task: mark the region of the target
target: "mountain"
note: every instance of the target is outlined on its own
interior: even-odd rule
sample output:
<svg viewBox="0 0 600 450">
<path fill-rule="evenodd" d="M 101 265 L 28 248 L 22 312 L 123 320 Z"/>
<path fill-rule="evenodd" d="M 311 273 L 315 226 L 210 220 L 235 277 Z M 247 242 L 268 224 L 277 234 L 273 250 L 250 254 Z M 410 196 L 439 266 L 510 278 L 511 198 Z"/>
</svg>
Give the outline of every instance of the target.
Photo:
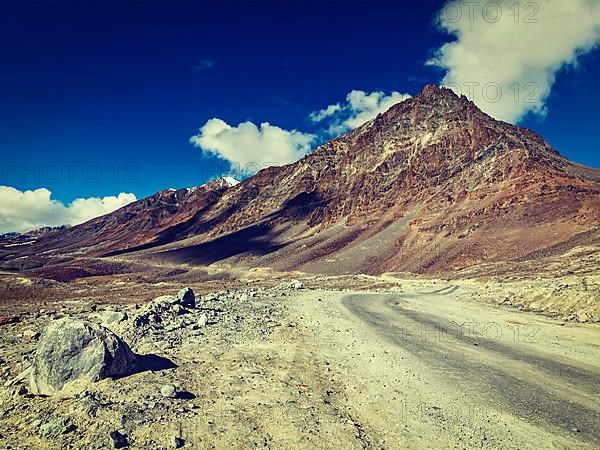
<svg viewBox="0 0 600 450">
<path fill-rule="evenodd" d="M 181 223 L 191 219 L 196 214 L 200 214 L 218 200 L 224 191 L 238 183 L 235 179 L 228 177 L 214 180 L 204 185 L 192 188 L 163 190 L 151 196 L 129 204 L 112 213 L 93 219 L 73 227 L 62 227 L 50 228 L 24 233 L 4 241 L 0 248 L 0 258 L 6 261 L 4 266 L 10 268 L 16 267 L 9 262 L 16 258 L 20 261 L 16 266 L 37 266 L 36 262 L 22 260 L 24 255 L 39 260 L 41 255 L 52 257 L 59 255 L 106 255 L 111 253 L 127 251 L 130 247 L 137 247 L 152 243 L 157 246 L 162 241 L 156 237 L 164 232 L 166 240 L 170 230 L 174 229 Z"/>
<path fill-rule="evenodd" d="M 105 216 L 40 239 L 14 258 L 46 252 L 98 255 L 126 254 L 133 258 L 151 258 L 195 264 L 207 264 L 225 260 L 232 264 L 332 273 L 380 273 L 388 271 L 434 272 L 452 270 L 481 263 L 538 257 L 600 240 L 600 171 L 570 162 L 532 131 L 492 119 L 463 96 L 458 98 L 451 90 L 428 85 L 419 95 L 397 104 L 364 125 L 321 146 L 301 160 L 287 166 L 266 168 L 238 185 L 222 181 L 192 190 L 164 191 Z"/>
</svg>

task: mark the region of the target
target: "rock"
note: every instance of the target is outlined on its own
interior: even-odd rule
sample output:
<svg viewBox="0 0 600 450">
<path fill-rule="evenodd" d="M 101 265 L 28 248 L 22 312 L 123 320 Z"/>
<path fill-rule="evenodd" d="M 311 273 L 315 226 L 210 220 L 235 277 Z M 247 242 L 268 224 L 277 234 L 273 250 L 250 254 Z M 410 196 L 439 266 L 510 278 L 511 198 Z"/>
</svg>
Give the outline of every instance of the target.
<svg viewBox="0 0 600 450">
<path fill-rule="evenodd" d="M 187 314 L 188 312 L 188 310 L 180 305 L 178 304 L 174 305 L 173 304 L 172 310 L 176 315 L 180 315 Z"/>
<path fill-rule="evenodd" d="M 189 312 L 186 308 L 191 308 L 195 307 L 195 298 L 192 290 L 187 288 L 180 291 L 177 296 L 171 296 L 167 295 L 158 297 L 142 308 L 140 312 L 133 318 L 133 326 L 137 328 L 147 326 L 157 328 L 155 324 L 159 324 L 169 320 L 175 315 L 183 315 Z"/>
<path fill-rule="evenodd" d="M 27 388 L 25 386 L 21 386 L 17 388 L 15 392 L 16 396 L 23 396 L 27 394 L 28 392 Z"/>
<path fill-rule="evenodd" d="M 297 280 L 292 280 L 289 284 L 289 288 L 296 290 L 301 289 L 303 286 L 301 282 Z"/>
<path fill-rule="evenodd" d="M 165 384 L 167 385 L 162 386 L 160 391 L 163 396 L 169 398 L 175 398 L 177 394 L 176 387 L 172 384 Z"/>
<path fill-rule="evenodd" d="M 63 417 L 46 423 L 40 426 L 40 434 L 45 437 L 55 437 L 61 434 L 65 434 L 69 432 L 74 430 L 74 426 L 69 425 L 69 417 Z"/>
<path fill-rule="evenodd" d="M 588 315 L 584 312 L 580 311 L 581 312 L 577 312 L 577 321 L 581 323 L 584 323 L 588 321 L 589 319 Z"/>
<path fill-rule="evenodd" d="M 202 314 L 199 318 L 197 324 L 199 327 L 203 327 L 207 325 L 208 319 L 206 314 Z"/>
<path fill-rule="evenodd" d="M 95 315 L 105 324 L 109 324 L 118 323 L 124 321 L 128 319 L 127 313 L 118 311 L 106 310 L 98 313 Z"/>
<path fill-rule="evenodd" d="M 133 327 L 138 328 L 148 324 L 149 323 L 149 319 L 148 315 L 142 314 L 136 316 L 133 320 Z"/>
<path fill-rule="evenodd" d="M 101 326 L 88 321 L 75 319 L 68 317 L 51 322 L 43 332 L 38 343 L 37 350 L 33 363 L 30 380 L 31 391 L 35 394 L 51 395 L 61 390 L 66 384 L 77 380 L 95 382 L 105 378 L 123 376 L 132 372 L 135 361 L 135 356 L 127 344 L 111 331 Z"/>
<path fill-rule="evenodd" d="M 11 380 L 7 381 L 4 385 L 4 387 L 8 387 L 16 384 L 20 381 L 27 379 L 31 376 L 32 367 L 30 366 L 29 366 L 15 377 Z"/>
<path fill-rule="evenodd" d="M 34 330 L 28 329 L 26 330 L 24 330 L 22 334 L 23 338 L 27 340 L 37 340 L 39 337 L 39 333 Z"/>
<path fill-rule="evenodd" d="M 179 448 L 183 447 L 184 443 L 184 440 L 181 438 L 177 436 L 173 436 L 172 435 L 170 444 L 172 448 Z"/>
<path fill-rule="evenodd" d="M 139 314 L 133 319 L 133 323 L 134 327 L 141 327 L 146 325 L 161 323 L 162 321 L 160 314 L 159 314 L 149 307 L 145 311 Z"/>
<path fill-rule="evenodd" d="M 123 448 L 128 446 L 127 435 L 121 433 L 117 430 L 110 432 L 110 438 L 112 439 L 114 448 Z"/>
<path fill-rule="evenodd" d="M 195 295 L 192 289 L 188 287 L 182 289 L 178 292 L 177 297 L 180 301 L 181 305 L 188 308 L 195 308 L 196 304 Z"/>
</svg>

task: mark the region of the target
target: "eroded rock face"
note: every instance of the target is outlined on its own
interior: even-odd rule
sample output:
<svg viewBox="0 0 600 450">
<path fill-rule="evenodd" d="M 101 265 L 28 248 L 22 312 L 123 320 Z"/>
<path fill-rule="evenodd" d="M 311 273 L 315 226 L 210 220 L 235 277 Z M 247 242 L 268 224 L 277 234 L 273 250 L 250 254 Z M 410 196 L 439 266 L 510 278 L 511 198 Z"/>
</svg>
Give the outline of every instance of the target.
<svg viewBox="0 0 600 450">
<path fill-rule="evenodd" d="M 51 395 L 59 391 L 68 383 L 78 380 L 93 382 L 106 378 L 120 377 L 131 373 L 135 360 L 135 355 L 124 341 L 111 331 L 101 326 L 88 321 L 69 318 L 62 318 L 51 323 L 41 335 L 32 369 L 30 381 L 31 390 L 34 394 Z"/>
</svg>

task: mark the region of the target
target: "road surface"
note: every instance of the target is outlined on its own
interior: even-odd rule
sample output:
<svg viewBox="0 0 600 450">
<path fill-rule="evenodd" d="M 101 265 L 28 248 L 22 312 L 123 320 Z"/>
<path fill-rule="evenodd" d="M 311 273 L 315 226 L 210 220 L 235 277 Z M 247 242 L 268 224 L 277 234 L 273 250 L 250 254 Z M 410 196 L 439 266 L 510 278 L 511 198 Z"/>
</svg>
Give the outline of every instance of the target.
<svg viewBox="0 0 600 450">
<path fill-rule="evenodd" d="M 593 325 L 565 324 L 534 314 L 465 300 L 459 288 L 448 285 L 434 290 L 393 293 L 309 294 L 298 304 L 304 320 L 310 320 L 319 354 L 336 365 L 341 372 L 339 383 L 343 388 L 349 405 L 355 405 L 355 418 L 363 431 L 364 448 L 600 448 L 600 329 Z"/>
</svg>

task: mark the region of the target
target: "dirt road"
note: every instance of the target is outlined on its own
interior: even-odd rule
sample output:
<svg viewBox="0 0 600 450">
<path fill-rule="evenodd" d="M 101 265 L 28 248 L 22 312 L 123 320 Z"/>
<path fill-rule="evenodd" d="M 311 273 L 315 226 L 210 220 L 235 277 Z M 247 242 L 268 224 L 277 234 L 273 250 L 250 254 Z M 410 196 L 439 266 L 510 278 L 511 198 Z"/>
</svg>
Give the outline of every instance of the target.
<svg viewBox="0 0 600 450">
<path fill-rule="evenodd" d="M 195 310 L 185 315 L 163 311 L 159 326 L 141 334 L 132 319 L 140 310 L 134 305 L 112 305 L 125 311 L 131 319 L 113 324 L 115 332 L 131 342 L 136 353 L 158 355 L 171 361 L 175 367 L 137 373 L 127 377 L 86 385 L 84 391 L 46 397 L 26 395 L 27 384 L 0 386 L 0 448 L 97 449 L 112 447 L 110 431 L 123 430 L 131 449 L 170 448 L 172 436 L 180 436 L 190 449 L 260 448 L 278 450 L 315 449 L 540 449 L 600 449 L 600 327 L 594 324 L 563 323 L 538 315 L 471 300 L 472 287 L 431 280 L 406 280 L 379 292 L 284 288 L 225 291 L 198 298 Z M 37 343 L 24 337 L 25 330 L 41 331 L 52 318 L 45 314 L 23 314 L 20 321 L 0 327 L 0 375 L 9 381 L 23 370 Z M 99 310 L 80 303 L 63 302 L 57 314 L 94 319 Z M 179 398 L 164 398 L 160 389 L 168 382 L 189 395 Z M 42 431 L 56 422 L 74 424 L 66 431 L 50 437 Z M 187 326 L 202 314 L 208 314 L 208 323 L 200 328 Z"/>
<path fill-rule="evenodd" d="M 346 397 L 345 402 L 361 430 L 362 447 L 410 448 L 599 448 L 600 441 L 600 331 L 597 327 L 558 323 L 540 316 L 463 300 L 459 288 L 449 285 L 434 290 L 384 294 L 315 293 L 302 296 L 295 306 L 317 343 L 318 352 L 341 371 L 340 385 Z"/>
</svg>

